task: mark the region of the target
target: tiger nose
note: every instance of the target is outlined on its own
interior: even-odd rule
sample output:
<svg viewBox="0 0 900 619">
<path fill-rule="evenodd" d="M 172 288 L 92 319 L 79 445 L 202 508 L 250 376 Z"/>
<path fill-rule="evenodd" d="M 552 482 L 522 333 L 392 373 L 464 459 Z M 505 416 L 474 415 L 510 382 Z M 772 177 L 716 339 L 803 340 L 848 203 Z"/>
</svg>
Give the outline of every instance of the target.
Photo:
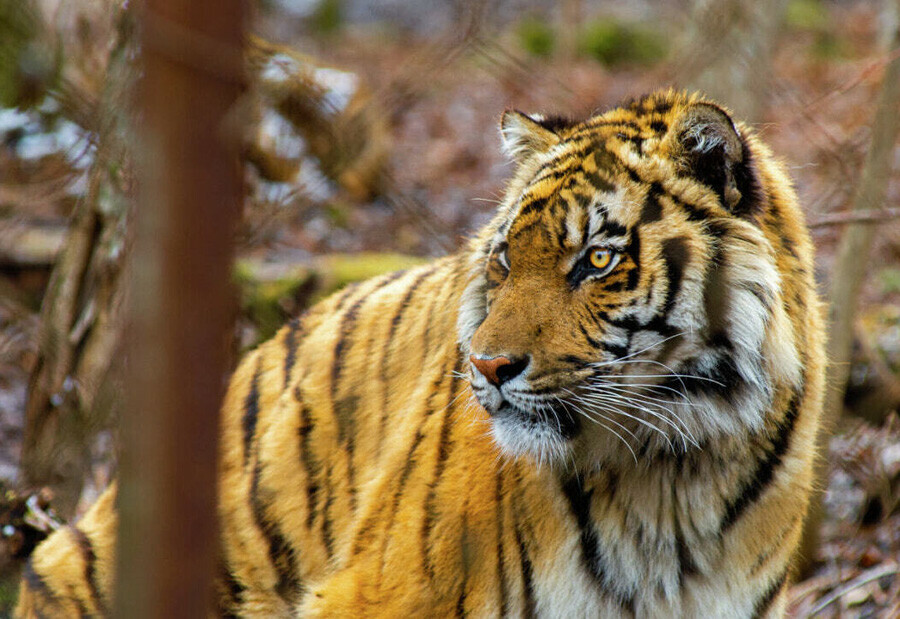
<svg viewBox="0 0 900 619">
<path fill-rule="evenodd" d="M 528 361 L 527 357 L 522 359 L 511 359 L 505 356 L 498 356 L 490 358 L 481 358 L 473 354 L 469 356 L 471 362 L 479 372 L 490 382 L 498 387 L 504 383 L 518 376 L 528 366 Z"/>
</svg>

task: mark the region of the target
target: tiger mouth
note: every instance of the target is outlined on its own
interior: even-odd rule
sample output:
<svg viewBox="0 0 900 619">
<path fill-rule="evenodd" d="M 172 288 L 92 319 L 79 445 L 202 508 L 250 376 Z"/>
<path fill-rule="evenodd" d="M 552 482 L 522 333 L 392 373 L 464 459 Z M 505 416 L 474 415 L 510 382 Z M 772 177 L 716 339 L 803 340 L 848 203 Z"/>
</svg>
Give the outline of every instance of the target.
<svg viewBox="0 0 900 619">
<path fill-rule="evenodd" d="M 563 438 L 568 440 L 574 438 L 578 432 L 580 427 L 577 418 L 564 407 L 557 405 L 549 405 L 545 408 L 526 408 L 515 405 L 505 399 L 496 410 L 490 413 L 492 417 L 509 421 L 514 421 L 527 429 L 531 428 L 544 430 L 549 429 L 555 431 Z"/>
</svg>

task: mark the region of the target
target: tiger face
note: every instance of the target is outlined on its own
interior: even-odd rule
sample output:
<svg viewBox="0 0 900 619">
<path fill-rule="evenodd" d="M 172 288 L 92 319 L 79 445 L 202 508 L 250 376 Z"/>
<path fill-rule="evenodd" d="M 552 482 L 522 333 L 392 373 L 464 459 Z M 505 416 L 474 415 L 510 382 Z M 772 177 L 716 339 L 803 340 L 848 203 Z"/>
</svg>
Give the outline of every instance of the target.
<svg viewBox="0 0 900 619">
<path fill-rule="evenodd" d="M 470 360 L 470 383 L 478 400 L 491 416 L 491 432 L 502 450 L 514 456 L 529 454 L 539 461 L 596 465 L 651 455 L 661 450 L 682 451 L 723 435 L 759 430 L 778 384 L 797 386 L 800 379 L 800 361 L 784 306 L 778 260 L 760 222 L 767 198 L 760 188 L 772 182 L 754 160 L 748 130 L 735 125 L 724 110 L 699 98 L 669 92 L 576 124 L 507 112 L 500 125 L 505 147 L 519 166 L 495 221 L 476 242 L 471 282 L 464 293 L 458 321 L 460 345 Z"/>
</svg>

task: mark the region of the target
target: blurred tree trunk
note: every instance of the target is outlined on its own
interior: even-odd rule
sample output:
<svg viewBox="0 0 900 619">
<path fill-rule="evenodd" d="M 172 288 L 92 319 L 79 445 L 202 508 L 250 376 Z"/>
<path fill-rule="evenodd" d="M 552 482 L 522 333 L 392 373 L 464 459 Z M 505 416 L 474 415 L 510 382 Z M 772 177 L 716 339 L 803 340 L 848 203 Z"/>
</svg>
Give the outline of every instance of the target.
<svg viewBox="0 0 900 619">
<path fill-rule="evenodd" d="M 857 309 L 857 303 L 869 264 L 869 255 L 876 229 L 872 223 L 855 223 L 848 226 L 840 242 L 831 280 L 829 317 L 828 368 L 822 430 L 819 437 L 819 446 L 822 453 L 818 461 L 816 491 L 813 497 L 801 547 L 801 573 L 807 572 L 815 559 L 819 541 L 819 531 L 823 515 L 822 496 L 827 483 L 827 457 L 828 440 L 842 411 L 844 395 L 850 369 L 850 358 L 854 333 L 853 324 Z M 894 150 L 900 128 L 900 57 L 895 56 L 886 66 L 871 131 L 871 141 L 852 206 L 854 211 L 878 210 L 882 208 L 891 173 Z M 900 27 L 895 26 L 888 53 L 900 49 Z"/>
<path fill-rule="evenodd" d="M 67 239 L 55 265 L 42 305 L 37 361 L 28 387 L 22 458 L 23 481 L 32 486 L 47 486 L 53 491 L 55 508 L 67 519 L 74 513 L 88 465 L 89 440 L 98 429 L 109 426 L 110 410 L 98 411 L 97 398 L 106 380 L 121 329 L 122 296 L 121 273 L 126 244 L 125 232 L 129 209 L 130 180 L 128 150 L 130 138 L 129 95 L 133 81 L 130 63 L 132 19 L 128 11 L 122 9 L 118 18 L 117 39 L 108 59 L 106 82 L 98 105 L 93 108 L 91 129 L 96 137 L 96 152 L 85 197 L 79 201 L 72 214 Z M 60 95 L 64 108 L 69 104 L 84 106 L 83 102 L 65 100 L 79 95 L 63 89 Z"/>
<path fill-rule="evenodd" d="M 570 61 L 574 60 L 578 57 L 579 38 L 581 31 L 581 25 L 583 17 L 582 4 L 582 0 L 564 0 L 561 4 L 561 18 L 560 49 L 563 59 Z"/>
<path fill-rule="evenodd" d="M 786 0 L 695 0 L 691 18 L 678 45 L 674 66 L 680 82 L 691 88 L 700 90 L 731 108 L 739 118 L 752 122 L 760 121 L 770 87 L 769 78 L 772 61 L 771 53 L 782 22 Z"/>
<path fill-rule="evenodd" d="M 234 316 L 231 277 L 233 242 L 241 202 L 240 127 L 234 122 L 242 80 L 242 0 L 145 0 L 141 17 L 142 80 L 140 86 L 141 119 L 140 184 L 131 272 L 127 412 L 123 417 L 123 444 L 119 494 L 119 528 L 116 615 L 125 619 L 208 617 L 214 604 L 213 575 L 217 556 L 216 479 L 220 403 L 229 367 L 228 352 Z"/>
</svg>

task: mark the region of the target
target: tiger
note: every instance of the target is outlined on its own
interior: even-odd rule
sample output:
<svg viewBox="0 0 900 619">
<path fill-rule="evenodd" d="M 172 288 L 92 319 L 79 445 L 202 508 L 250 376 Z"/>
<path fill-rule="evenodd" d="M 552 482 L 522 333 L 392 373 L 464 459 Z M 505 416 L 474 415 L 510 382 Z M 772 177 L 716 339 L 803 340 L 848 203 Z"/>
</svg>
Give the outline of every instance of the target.
<svg viewBox="0 0 900 619">
<path fill-rule="evenodd" d="M 500 124 L 502 146 L 516 167 L 495 215 L 459 252 L 434 262 L 346 287 L 292 321 L 243 359 L 230 382 L 223 404 L 218 505 L 222 545 L 216 613 L 234 617 L 661 617 L 782 617 L 811 489 L 825 365 L 822 308 L 815 289 L 812 245 L 786 169 L 748 126 L 702 94 L 664 89 L 581 120 L 506 111 Z M 57 531 L 35 551 L 24 570 L 17 616 L 103 616 L 112 603 L 116 521 L 114 485 L 78 523 Z"/>
</svg>

